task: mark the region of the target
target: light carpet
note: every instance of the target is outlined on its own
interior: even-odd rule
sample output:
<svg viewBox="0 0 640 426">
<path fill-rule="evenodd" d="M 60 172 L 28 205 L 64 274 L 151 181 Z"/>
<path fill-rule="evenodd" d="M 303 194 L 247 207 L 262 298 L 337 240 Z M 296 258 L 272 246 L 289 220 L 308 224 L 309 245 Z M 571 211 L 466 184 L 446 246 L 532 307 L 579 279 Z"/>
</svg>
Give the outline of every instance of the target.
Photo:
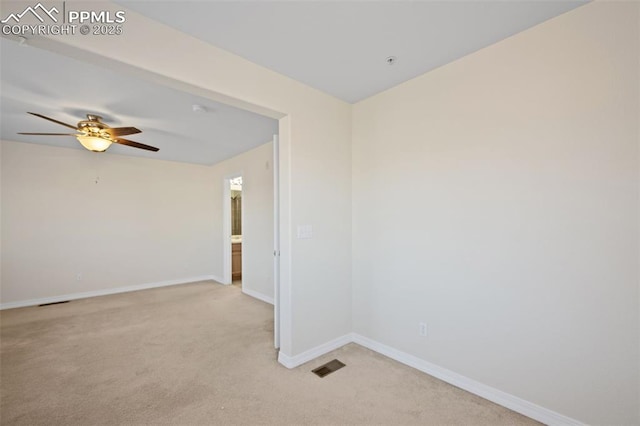
<svg viewBox="0 0 640 426">
<path fill-rule="evenodd" d="M 222 286 L 212 281 L 72 301 L 64 304 L 1 311 L 0 420 L 3 425 L 161 425 L 260 424 L 297 425 L 316 424 L 339 425 L 519 425 L 538 424 L 532 420 L 352 343 L 291 371 L 278 364 L 273 346 L 273 306 L 244 295 L 237 286 Z M 336 357 L 348 366 L 322 378 L 315 376 L 310 370 Z"/>
</svg>

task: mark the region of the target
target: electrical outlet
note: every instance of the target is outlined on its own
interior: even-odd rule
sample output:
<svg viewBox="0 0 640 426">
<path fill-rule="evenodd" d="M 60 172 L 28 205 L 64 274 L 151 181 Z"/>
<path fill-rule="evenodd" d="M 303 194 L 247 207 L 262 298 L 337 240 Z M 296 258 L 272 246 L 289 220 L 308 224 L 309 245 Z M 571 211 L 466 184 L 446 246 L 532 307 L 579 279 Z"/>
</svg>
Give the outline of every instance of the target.
<svg viewBox="0 0 640 426">
<path fill-rule="evenodd" d="M 77 273 L 76 275 L 76 279 L 77 281 L 81 281 L 82 279 L 82 273 Z"/>
<path fill-rule="evenodd" d="M 426 323 L 422 322 L 420 322 L 419 325 L 419 335 L 425 337 L 427 336 L 427 327 Z"/>
</svg>

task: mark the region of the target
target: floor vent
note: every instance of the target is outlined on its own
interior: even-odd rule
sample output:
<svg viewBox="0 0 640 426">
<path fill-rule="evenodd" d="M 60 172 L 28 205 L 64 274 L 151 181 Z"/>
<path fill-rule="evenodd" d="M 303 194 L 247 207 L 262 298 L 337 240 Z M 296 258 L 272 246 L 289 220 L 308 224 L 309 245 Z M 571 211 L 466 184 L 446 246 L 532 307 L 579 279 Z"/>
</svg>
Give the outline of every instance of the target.
<svg viewBox="0 0 640 426">
<path fill-rule="evenodd" d="M 68 300 L 64 301 L 62 301 L 56 302 L 46 303 L 38 305 L 40 307 L 53 305 L 67 303 L 70 301 Z"/>
<path fill-rule="evenodd" d="M 345 364 L 336 359 L 335 359 L 311 371 L 321 378 L 325 377 L 329 374 L 334 372 L 345 366 Z"/>
</svg>

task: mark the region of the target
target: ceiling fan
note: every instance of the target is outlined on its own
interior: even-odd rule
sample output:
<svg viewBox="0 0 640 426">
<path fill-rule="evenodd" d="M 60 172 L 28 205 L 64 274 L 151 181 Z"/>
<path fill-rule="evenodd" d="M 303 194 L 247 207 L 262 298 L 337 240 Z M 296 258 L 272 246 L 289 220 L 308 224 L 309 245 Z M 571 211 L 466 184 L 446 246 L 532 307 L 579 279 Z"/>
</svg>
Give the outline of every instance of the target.
<svg viewBox="0 0 640 426">
<path fill-rule="evenodd" d="M 87 119 L 81 121 L 75 126 L 51 118 L 37 113 L 29 112 L 27 113 L 53 122 L 75 130 L 78 134 L 64 133 L 17 133 L 23 135 L 69 136 L 75 136 L 80 143 L 88 150 L 96 152 L 104 152 L 112 143 L 116 143 L 146 150 L 157 152 L 159 148 L 121 138 L 121 136 L 141 133 L 141 130 L 134 127 L 124 127 L 112 128 L 100 121 L 102 117 L 91 114 L 87 114 Z"/>
</svg>

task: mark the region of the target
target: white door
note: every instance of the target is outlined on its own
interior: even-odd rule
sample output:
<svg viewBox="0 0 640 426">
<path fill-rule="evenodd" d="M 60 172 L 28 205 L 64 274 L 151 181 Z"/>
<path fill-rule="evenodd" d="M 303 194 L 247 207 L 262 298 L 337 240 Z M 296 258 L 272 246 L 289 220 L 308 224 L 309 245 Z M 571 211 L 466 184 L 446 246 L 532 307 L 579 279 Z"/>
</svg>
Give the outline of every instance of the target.
<svg viewBox="0 0 640 426">
<path fill-rule="evenodd" d="M 280 216 L 279 193 L 279 143 L 278 136 L 274 134 L 273 143 L 273 178 L 274 210 L 274 268 L 273 272 L 274 280 L 274 345 L 277 350 L 280 346 L 280 313 L 279 309 L 280 301 Z"/>
</svg>

